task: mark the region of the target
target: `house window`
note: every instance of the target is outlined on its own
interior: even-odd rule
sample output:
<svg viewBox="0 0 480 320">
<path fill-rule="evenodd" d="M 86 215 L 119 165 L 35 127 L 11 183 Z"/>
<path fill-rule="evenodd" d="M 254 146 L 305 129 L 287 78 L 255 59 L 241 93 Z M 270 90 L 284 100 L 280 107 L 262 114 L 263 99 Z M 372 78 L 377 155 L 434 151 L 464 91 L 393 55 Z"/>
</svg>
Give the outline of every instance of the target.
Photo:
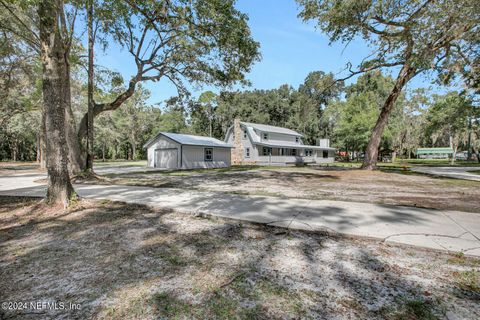
<svg viewBox="0 0 480 320">
<path fill-rule="evenodd" d="M 204 151 L 204 161 L 208 161 L 209 162 L 213 161 L 213 148 L 205 148 Z"/>
<path fill-rule="evenodd" d="M 297 135 L 295 138 L 295 142 L 298 143 L 299 143 L 299 138 Z"/>
<path fill-rule="evenodd" d="M 268 133 L 263 133 L 263 140 L 268 140 Z"/>
<path fill-rule="evenodd" d="M 266 156 L 271 155 L 271 148 L 265 147 L 264 146 L 262 152 L 263 156 Z"/>
<path fill-rule="evenodd" d="M 291 154 L 292 156 L 296 156 L 297 153 L 296 152 L 297 150 L 296 149 L 292 149 L 291 152 Z"/>
<path fill-rule="evenodd" d="M 310 157 L 312 156 L 313 152 L 311 149 L 306 149 L 305 152 L 305 156 Z"/>
<path fill-rule="evenodd" d="M 245 157 L 248 158 L 250 157 L 250 148 L 246 148 L 245 151 Z"/>
<path fill-rule="evenodd" d="M 323 158 L 328 158 L 328 151 L 327 150 L 323 150 Z"/>
<path fill-rule="evenodd" d="M 247 130 L 244 130 L 243 133 L 243 139 L 247 139 Z"/>
</svg>

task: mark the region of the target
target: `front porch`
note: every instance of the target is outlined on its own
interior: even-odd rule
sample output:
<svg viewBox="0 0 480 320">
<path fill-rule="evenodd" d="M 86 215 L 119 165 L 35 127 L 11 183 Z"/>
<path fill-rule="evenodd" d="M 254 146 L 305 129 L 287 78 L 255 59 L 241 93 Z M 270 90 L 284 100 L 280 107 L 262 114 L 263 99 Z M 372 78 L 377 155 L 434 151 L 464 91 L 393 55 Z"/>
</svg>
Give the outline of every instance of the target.
<svg viewBox="0 0 480 320">
<path fill-rule="evenodd" d="M 289 164 L 316 163 L 316 153 L 314 150 L 302 148 L 284 148 L 262 147 L 260 150 L 259 161 L 260 163 L 273 164 Z"/>
</svg>

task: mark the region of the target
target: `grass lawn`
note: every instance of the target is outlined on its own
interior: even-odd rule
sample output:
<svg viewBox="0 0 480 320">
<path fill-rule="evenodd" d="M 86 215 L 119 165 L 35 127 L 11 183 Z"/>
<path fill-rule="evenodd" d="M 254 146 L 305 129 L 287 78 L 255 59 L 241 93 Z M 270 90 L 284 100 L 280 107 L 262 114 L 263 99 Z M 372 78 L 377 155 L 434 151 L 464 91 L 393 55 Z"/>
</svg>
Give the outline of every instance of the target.
<svg viewBox="0 0 480 320">
<path fill-rule="evenodd" d="M 434 166 L 451 167 L 449 166 L 458 167 L 464 167 L 479 166 L 480 168 L 480 163 L 477 161 L 472 161 L 458 160 L 452 165 L 449 160 L 445 159 L 410 159 L 400 160 L 400 159 L 393 164 L 402 166 L 404 165 L 411 166 Z"/>
<path fill-rule="evenodd" d="M 168 211 L 155 210 L 142 206 L 103 201 L 83 201 L 66 213 L 46 208 L 36 199 L 0 197 L 0 260 L 2 279 L 0 283 L 0 301 L 48 301 L 80 304 L 79 310 L 0 310 L 1 319 L 39 316 L 43 318 L 150 319 L 311 319 L 441 319 L 453 315 L 460 319 L 480 319 L 480 260 L 457 254 L 450 254 L 362 239 L 335 238 L 304 232 L 287 232 L 283 229 L 204 218 Z"/>
<path fill-rule="evenodd" d="M 122 160 L 108 160 L 104 162 L 100 160 L 95 160 L 94 163 L 94 168 L 97 167 L 107 167 L 105 166 L 111 167 L 115 166 L 116 167 L 130 167 L 141 166 L 146 167 L 147 165 L 147 161 L 145 160 L 126 160 L 120 159 Z"/>
<path fill-rule="evenodd" d="M 477 161 L 472 161 L 458 160 L 452 165 L 448 159 L 398 159 L 394 162 L 378 162 L 377 165 L 380 168 L 390 167 L 407 168 L 418 166 L 429 166 L 436 167 L 434 166 L 449 167 L 480 167 L 480 163 Z M 353 161 L 351 162 L 336 162 L 333 164 L 320 164 L 320 166 L 333 166 L 349 168 L 360 168 L 362 162 Z"/>
<path fill-rule="evenodd" d="M 476 170 L 472 171 L 467 171 L 470 173 L 472 173 L 480 175 L 480 170 Z"/>
<path fill-rule="evenodd" d="M 36 162 L 23 162 L 19 161 L 15 162 L 11 161 L 0 161 L 0 173 L 5 173 L 14 171 L 18 171 L 25 172 L 39 169 L 39 164 Z"/>
</svg>

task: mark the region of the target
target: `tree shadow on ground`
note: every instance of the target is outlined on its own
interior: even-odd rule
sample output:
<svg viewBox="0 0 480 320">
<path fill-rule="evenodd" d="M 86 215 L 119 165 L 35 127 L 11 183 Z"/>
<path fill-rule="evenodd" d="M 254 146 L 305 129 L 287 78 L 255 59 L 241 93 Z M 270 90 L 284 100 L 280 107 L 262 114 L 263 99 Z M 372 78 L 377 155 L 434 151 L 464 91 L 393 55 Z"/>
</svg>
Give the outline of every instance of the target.
<svg viewBox="0 0 480 320">
<path fill-rule="evenodd" d="M 425 290 L 433 294 L 432 288 L 439 283 L 429 284 L 397 268 L 395 258 L 379 257 L 382 247 L 392 255 L 403 250 L 396 246 L 390 249 L 366 240 L 349 241 L 316 233 L 294 232 L 258 225 L 243 224 L 225 220 L 199 218 L 166 210 L 157 210 L 143 206 L 104 201 L 82 203 L 74 210 L 59 215 L 34 216 L 34 207 L 23 199 L 11 200 L 17 207 L 15 223 L 8 214 L 12 206 L 2 201 L 0 240 L 1 277 L 8 280 L 0 282 L 0 301 L 67 301 L 81 304 L 81 310 L 36 310 L 3 311 L 0 318 L 66 317 L 71 318 L 199 318 L 317 318 L 324 319 L 357 317 L 364 318 L 385 318 L 382 312 L 368 307 L 371 301 L 397 306 L 396 296 L 405 296 L 404 292 L 412 292 L 412 297 L 426 298 Z M 464 301 L 460 295 L 452 301 L 478 316 L 479 309 Z M 374 285 L 380 278 L 394 294 L 382 301 L 385 292 Z M 441 255 L 429 257 L 440 261 Z M 446 280 L 442 280 L 447 287 L 452 285 Z M 25 204 L 25 211 L 17 209 Z M 345 308 L 348 302 L 353 308 Z"/>
</svg>

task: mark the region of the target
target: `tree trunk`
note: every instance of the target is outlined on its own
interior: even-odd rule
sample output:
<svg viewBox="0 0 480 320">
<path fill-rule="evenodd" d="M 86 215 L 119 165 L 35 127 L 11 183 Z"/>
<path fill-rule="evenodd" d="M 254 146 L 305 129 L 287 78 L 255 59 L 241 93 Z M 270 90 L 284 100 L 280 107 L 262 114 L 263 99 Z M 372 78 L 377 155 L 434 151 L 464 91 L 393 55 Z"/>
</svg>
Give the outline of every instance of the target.
<svg viewBox="0 0 480 320">
<path fill-rule="evenodd" d="M 404 86 L 413 76 L 416 70 L 407 64 L 405 64 L 400 71 L 397 77 L 394 87 L 390 93 L 383 106 L 372 133 L 365 154 L 364 161 L 361 168 L 367 170 L 372 170 L 376 168 L 378 157 L 378 151 L 380 144 L 382 135 L 396 101 Z"/>
<path fill-rule="evenodd" d="M 40 132 L 40 136 L 39 134 L 40 140 L 39 142 L 40 146 L 40 161 L 39 159 L 40 165 L 40 169 L 45 171 L 46 167 L 46 148 L 45 137 L 46 135 L 45 130 L 46 132 L 45 123 L 45 110 L 43 110 L 42 113 L 41 125 Z"/>
<path fill-rule="evenodd" d="M 102 162 L 105 162 L 105 143 L 102 143 Z"/>
<path fill-rule="evenodd" d="M 65 60 L 67 61 L 64 76 L 65 80 L 64 84 L 63 82 L 66 107 L 65 108 L 66 132 L 66 141 L 68 146 L 69 168 L 69 172 L 73 175 L 78 173 L 84 170 L 85 166 L 84 156 L 82 154 L 80 143 L 77 137 L 77 132 L 75 120 L 72 108 L 71 107 L 70 77 L 70 67 L 68 63 L 68 58 L 69 57 L 65 56 Z"/>
<path fill-rule="evenodd" d="M 132 156 L 132 160 L 136 160 L 136 146 L 135 142 L 131 142 Z"/>
<path fill-rule="evenodd" d="M 68 72 L 64 45 L 62 39 L 58 25 L 58 20 L 60 9 L 60 4 L 56 1 L 44 0 L 40 2 L 38 11 L 39 17 L 39 25 L 42 71 L 42 86 L 43 100 L 45 109 L 46 149 L 46 161 L 48 176 L 48 185 L 46 199 L 47 204 L 52 205 L 62 204 L 66 208 L 75 193 L 70 181 L 68 166 L 68 149 L 66 137 L 66 109 L 67 105 L 65 89 L 65 76 Z"/>
<path fill-rule="evenodd" d="M 476 147 L 473 144 L 472 147 L 473 155 L 474 153 L 477 159 L 478 163 L 480 163 L 480 154 Z"/>
<path fill-rule="evenodd" d="M 453 151 L 451 160 L 450 164 L 452 165 L 456 164 L 455 163 L 458 147 L 458 145 L 456 145 L 453 147 Z"/>
<path fill-rule="evenodd" d="M 37 133 L 36 136 L 36 162 L 39 163 L 40 163 L 41 159 L 41 155 L 40 138 L 40 133 Z"/>
<path fill-rule="evenodd" d="M 93 113 L 94 105 L 93 97 L 94 83 L 94 49 L 93 26 L 93 1 L 89 0 L 87 4 L 88 44 L 88 72 L 87 99 L 88 103 L 87 122 L 86 164 L 86 170 L 93 171 L 93 161 L 94 157 L 93 153 L 94 143 L 94 117 Z"/>
<path fill-rule="evenodd" d="M 12 147 L 12 158 L 13 162 L 16 162 L 17 160 L 17 149 L 18 149 L 17 145 L 17 141 L 14 137 Z"/>
<path fill-rule="evenodd" d="M 475 155 L 476 155 L 478 163 L 480 163 L 480 153 L 478 149 L 476 148 L 475 143 L 475 141 L 472 145 L 472 150 Z M 475 131 L 475 135 L 477 139 L 475 140 L 480 141 L 480 131 Z"/>
</svg>

